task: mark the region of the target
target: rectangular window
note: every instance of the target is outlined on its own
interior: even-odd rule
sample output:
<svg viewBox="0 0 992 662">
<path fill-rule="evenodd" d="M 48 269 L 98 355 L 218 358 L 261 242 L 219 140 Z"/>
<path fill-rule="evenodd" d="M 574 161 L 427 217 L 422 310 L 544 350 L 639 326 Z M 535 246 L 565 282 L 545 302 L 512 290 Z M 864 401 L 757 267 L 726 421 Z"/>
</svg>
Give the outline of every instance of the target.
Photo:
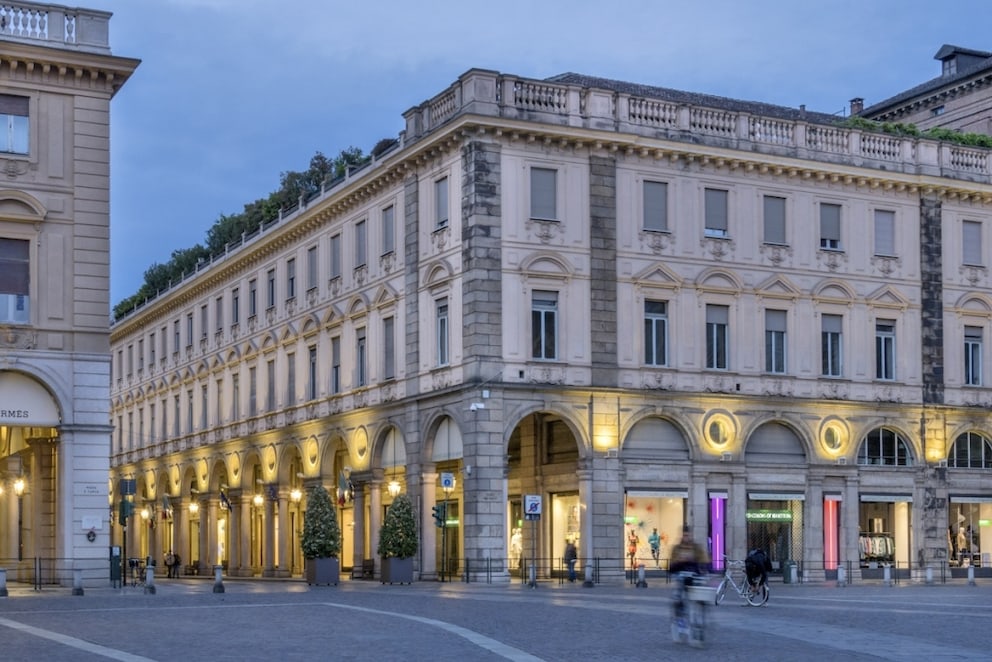
<svg viewBox="0 0 992 662">
<path fill-rule="evenodd" d="M 982 327 L 970 326 L 966 326 L 964 330 L 964 356 L 965 360 L 964 371 L 964 384 L 971 386 L 982 386 L 982 354 L 983 332 Z"/>
<path fill-rule="evenodd" d="M 191 348 L 193 344 L 194 328 L 193 313 L 191 312 L 187 314 L 186 325 L 186 345 L 187 349 Z"/>
<path fill-rule="evenodd" d="M 532 357 L 536 359 L 551 360 L 557 359 L 557 308 L 558 292 L 535 290 L 532 295 Z"/>
<path fill-rule="evenodd" d="M 29 322 L 29 285 L 30 263 L 30 244 L 28 240 L 0 238 L 0 322 L 25 324 Z"/>
<path fill-rule="evenodd" d="M 25 97 L 4 94 L 0 94 L 0 137 L 0 152 L 18 154 L 28 154 L 29 140 L 29 99 Z"/>
<path fill-rule="evenodd" d="M 168 327 L 164 325 L 161 329 L 161 353 L 160 362 L 164 365 L 166 361 L 167 349 L 167 333 Z M 163 419 L 164 417 L 165 409 L 163 409 Z M 175 350 L 178 351 L 178 344 Z"/>
<path fill-rule="evenodd" d="M 331 383 L 330 385 L 332 394 L 337 394 L 341 392 L 341 346 L 340 337 L 335 337 L 331 339 Z"/>
<path fill-rule="evenodd" d="M 355 226 L 355 268 L 365 266 L 367 262 L 367 225 L 364 219 L 357 222 Z"/>
<path fill-rule="evenodd" d="M 241 415 L 240 412 L 240 375 L 234 372 L 231 377 L 232 379 L 232 422 L 236 422 L 240 420 Z"/>
<path fill-rule="evenodd" d="M 194 417 L 194 396 L 193 389 L 188 389 L 187 394 L 186 433 L 191 434 L 193 433 Z"/>
<path fill-rule="evenodd" d="M 287 397 L 286 406 L 289 407 L 296 405 L 296 359 L 295 352 L 287 354 Z"/>
<path fill-rule="evenodd" d="M 200 335 L 201 339 L 206 339 L 208 334 L 208 306 L 205 304 L 201 306 L 200 317 L 201 317 L 200 321 L 201 333 Z"/>
<path fill-rule="evenodd" d="M 249 406 L 248 410 L 249 416 L 254 417 L 257 413 L 257 370 L 254 366 L 249 368 Z"/>
<path fill-rule="evenodd" d="M 330 256 L 329 279 L 339 278 L 341 275 L 341 234 L 335 234 L 330 239 Z"/>
<path fill-rule="evenodd" d="M 296 262 L 295 258 L 291 258 L 286 261 L 287 281 L 287 289 L 286 293 L 287 299 L 294 299 L 296 295 L 295 283 L 296 273 Z"/>
<path fill-rule="evenodd" d="M 168 437 L 167 416 L 167 400 L 162 398 L 161 403 L 161 439 L 165 441 Z"/>
<path fill-rule="evenodd" d="M 174 397 L 173 430 L 173 437 L 180 437 L 180 422 L 181 418 L 180 413 L 181 409 L 180 400 L 180 395 L 176 394 Z"/>
<path fill-rule="evenodd" d="M 668 325 L 667 312 L 667 302 L 646 300 L 644 307 L 644 339 L 645 347 L 644 361 L 646 365 L 655 366 L 667 366 L 667 329 Z"/>
<path fill-rule="evenodd" d="M 156 361 L 156 332 L 151 332 L 149 336 L 149 365 L 153 368 Z"/>
<path fill-rule="evenodd" d="M 276 406 L 275 393 L 276 382 L 275 375 L 275 360 L 268 360 L 266 364 L 266 378 L 267 382 L 266 387 L 265 411 L 270 412 L 274 411 Z"/>
<path fill-rule="evenodd" d="M 129 344 L 127 347 L 127 376 L 130 378 L 133 374 L 133 345 Z"/>
<path fill-rule="evenodd" d="M 841 216 L 841 205 L 826 203 L 820 203 L 820 246 L 822 249 L 835 250 L 841 250 L 841 230 L 840 226 Z"/>
<path fill-rule="evenodd" d="M 124 355 L 123 350 L 118 350 L 116 369 L 117 378 L 119 383 L 121 381 L 124 375 L 125 368 Z"/>
<path fill-rule="evenodd" d="M 876 337 L 875 341 L 876 349 L 876 378 L 880 380 L 895 380 L 895 322 L 891 320 L 878 320 L 876 324 Z"/>
<path fill-rule="evenodd" d="M 364 327 L 356 330 L 356 385 L 363 388 L 367 383 L 367 358 L 366 331 Z"/>
<path fill-rule="evenodd" d="M 232 288 L 231 323 L 232 325 L 238 325 L 240 321 L 240 311 L 239 288 Z"/>
<path fill-rule="evenodd" d="M 173 325 L 174 335 L 174 353 L 178 353 L 180 349 L 180 320 L 175 320 Z"/>
<path fill-rule="evenodd" d="M 767 195 L 763 197 L 763 211 L 764 243 L 787 245 L 786 230 L 786 199 L 781 197 Z"/>
<path fill-rule="evenodd" d="M 394 206 L 389 206 L 382 210 L 382 243 L 383 241 L 382 254 L 388 254 L 394 252 L 395 246 Z"/>
<path fill-rule="evenodd" d="M 965 220 L 962 224 L 963 254 L 963 263 L 967 265 L 982 266 L 983 260 L 981 222 Z"/>
<path fill-rule="evenodd" d="M 156 414 L 156 407 L 154 403 L 149 403 L 149 442 L 156 442 L 157 427 Z"/>
<path fill-rule="evenodd" d="M 448 304 L 447 298 L 442 298 L 436 301 L 436 337 L 437 343 L 436 350 L 438 366 L 448 365 L 449 361 L 448 351 L 449 347 L 449 327 Z"/>
<path fill-rule="evenodd" d="M 223 423 L 222 414 L 224 407 L 224 397 L 223 380 L 218 378 L 215 382 L 215 405 L 213 409 L 216 419 L 215 424 L 220 425 Z"/>
<path fill-rule="evenodd" d="M 765 370 L 769 373 L 782 374 L 786 373 L 786 337 L 787 315 L 786 311 L 778 310 L 765 310 Z"/>
<path fill-rule="evenodd" d="M 266 277 L 266 285 L 267 289 L 266 294 L 266 306 L 268 310 L 275 306 L 276 298 L 276 274 L 275 269 L 268 269 Z"/>
<path fill-rule="evenodd" d="M 843 375 L 842 336 L 842 316 L 838 315 L 824 314 L 821 318 L 821 372 L 823 376 L 838 377 Z"/>
<path fill-rule="evenodd" d="M 201 385 L 201 400 L 200 431 L 207 429 L 207 414 L 209 410 L 208 393 L 208 388 L 206 384 Z"/>
<path fill-rule="evenodd" d="M 133 412 L 128 412 L 128 430 L 127 434 L 128 442 L 128 450 L 134 449 L 134 439 L 133 416 Z"/>
<path fill-rule="evenodd" d="M 138 418 L 137 437 L 139 446 L 143 447 L 147 446 L 145 431 L 144 408 L 138 408 Z"/>
<path fill-rule="evenodd" d="M 667 190 L 667 183 L 651 181 L 643 181 L 643 230 L 667 232 L 668 227 L 667 213 L 668 209 Z"/>
<path fill-rule="evenodd" d="M 307 252 L 307 291 L 316 289 L 318 282 L 318 262 L 317 247 L 312 245 Z"/>
<path fill-rule="evenodd" d="M 248 303 L 249 307 L 249 317 L 252 318 L 257 315 L 257 283 L 256 279 L 251 279 L 249 282 L 249 299 Z"/>
<path fill-rule="evenodd" d="M 222 331 L 223 323 L 223 296 L 218 296 L 215 301 L 215 329 L 218 334 Z"/>
<path fill-rule="evenodd" d="M 724 190 L 705 188 L 704 193 L 705 221 L 705 236 L 710 237 L 723 238 L 728 236 L 728 191 Z"/>
<path fill-rule="evenodd" d="M 383 368 L 383 375 L 386 380 L 395 379 L 395 341 L 394 337 L 395 321 L 393 317 L 388 317 L 383 320 L 384 365 Z"/>
<path fill-rule="evenodd" d="M 540 168 L 535 167 L 530 170 L 531 197 L 530 202 L 530 217 L 536 219 L 558 221 L 557 210 L 557 171 L 552 169 Z"/>
<path fill-rule="evenodd" d="M 727 306 L 717 305 L 706 305 L 706 369 L 724 370 L 728 369 L 728 361 L 729 349 L 728 342 L 729 310 Z"/>
<path fill-rule="evenodd" d="M 446 227 L 449 221 L 448 188 L 448 178 L 445 177 L 435 181 L 434 185 L 435 203 L 435 226 L 438 228 Z"/>
<path fill-rule="evenodd" d="M 318 378 L 317 347 L 313 345 L 308 348 L 308 376 L 307 399 L 311 401 L 316 399 L 318 395 Z"/>
<path fill-rule="evenodd" d="M 139 374 L 143 371 L 145 358 L 144 353 L 144 340 L 139 338 L 137 349 L 137 359 L 138 365 L 137 369 Z"/>
<path fill-rule="evenodd" d="M 875 241 L 874 254 L 881 256 L 895 256 L 895 212 L 887 210 L 874 210 L 874 221 Z"/>
<path fill-rule="evenodd" d="M 124 450 L 124 436 L 123 417 L 118 415 L 117 422 L 117 438 L 118 448 L 122 453 Z"/>
</svg>

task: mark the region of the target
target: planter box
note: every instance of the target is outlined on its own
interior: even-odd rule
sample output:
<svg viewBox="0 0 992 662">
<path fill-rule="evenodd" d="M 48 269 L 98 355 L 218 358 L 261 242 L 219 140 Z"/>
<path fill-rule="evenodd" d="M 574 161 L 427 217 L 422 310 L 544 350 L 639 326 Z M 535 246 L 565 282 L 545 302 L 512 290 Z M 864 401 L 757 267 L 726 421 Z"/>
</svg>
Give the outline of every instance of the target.
<svg viewBox="0 0 992 662">
<path fill-rule="evenodd" d="M 305 576 L 306 580 L 309 585 L 318 585 L 322 584 L 331 585 L 337 585 L 340 577 L 340 563 L 338 558 L 329 557 L 327 558 L 305 559 Z"/>
<path fill-rule="evenodd" d="M 381 579 L 382 584 L 389 583 L 411 584 L 413 579 L 413 558 L 384 557 L 381 564 Z"/>
</svg>

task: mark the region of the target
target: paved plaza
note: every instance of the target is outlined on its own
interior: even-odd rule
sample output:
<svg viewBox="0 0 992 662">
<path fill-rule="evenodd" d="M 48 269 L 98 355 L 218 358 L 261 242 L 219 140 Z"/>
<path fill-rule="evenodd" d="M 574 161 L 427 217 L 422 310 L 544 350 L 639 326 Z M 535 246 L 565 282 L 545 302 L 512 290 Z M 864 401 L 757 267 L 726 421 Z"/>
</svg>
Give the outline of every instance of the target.
<svg viewBox="0 0 992 662">
<path fill-rule="evenodd" d="M 48 588 L 39 592 L 13 585 L 9 597 L 0 598 L 0 647 L 2 659 L 87 662 L 101 660 L 180 662 L 243 660 L 517 660 L 553 661 L 698 659 L 703 660 L 971 660 L 992 658 L 992 582 L 970 587 L 964 582 L 930 586 L 920 584 L 836 586 L 832 584 L 786 585 L 773 582 L 770 602 L 762 608 L 749 607 L 732 594 L 723 605 L 711 609 L 705 649 L 699 650 L 671 642 L 668 625 L 670 586 L 657 581 L 642 589 L 624 585 L 582 588 L 580 584 L 499 585 L 423 582 L 405 586 L 346 581 L 335 587 L 310 587 L 299 581 L 225 580 L 223 593 L 214 593 L 212 579 L 161 580 L 152 596 L 138 588 L 86 590 L 84 596 L 72 596 L 68 589 Z"/>
</svg>

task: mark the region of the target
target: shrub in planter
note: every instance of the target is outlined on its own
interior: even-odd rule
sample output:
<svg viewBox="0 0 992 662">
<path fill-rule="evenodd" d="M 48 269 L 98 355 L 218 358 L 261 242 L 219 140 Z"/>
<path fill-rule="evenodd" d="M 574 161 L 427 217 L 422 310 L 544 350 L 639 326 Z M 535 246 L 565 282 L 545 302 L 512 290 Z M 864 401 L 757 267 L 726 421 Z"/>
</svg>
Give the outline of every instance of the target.
<svg viewBox="0 0 992 662">
<path fill-rule="evenodd" d="M 323 486 L 317 484 L 308 494 L 303 530 L 301 536 L 301 549 L 306 562 L 306 578 L 309 584 L 337 584 L 339 579 L 340 565 L 338 557 L 340 552 L 340 530 L 333 504 L 329 495 Z"/>
<path fill-rule="evenodd" d="M 412 503 L 408 495 L 400 494 L 394 499 L 387 512 L 381 529 L 377 551 L 382 559 L 382 569 L 381 582 L 386 583 L 411 583 L 413 576 L 413 558 L 418 548 L 417 532 Z"/>
</svg>

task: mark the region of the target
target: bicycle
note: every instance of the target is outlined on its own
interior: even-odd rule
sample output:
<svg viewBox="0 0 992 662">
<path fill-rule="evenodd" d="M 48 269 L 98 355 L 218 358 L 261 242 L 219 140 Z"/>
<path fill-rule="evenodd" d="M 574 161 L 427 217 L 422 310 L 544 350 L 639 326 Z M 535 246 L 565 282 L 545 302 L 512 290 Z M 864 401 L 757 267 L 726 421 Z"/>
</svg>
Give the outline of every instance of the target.
<svg viewBox="0 0 992 662">
<path fill-rule="evenodd" d="M 677 577 L 671 625 L 671 633 L 674 642 L 688 642 L 692 647 L 702 647 L 705 637 L 706 615 L 706 607 L 713 600 L 716 589 L 705 585 L 706 576 L 688 572 L 678 572 Z M 686 613 L 680 611 L 680 606 L 684 609 Z"/>
<path fill-rule="evenodd" d="M 727 593 L 728 587 L 732 587 L 742 599 L 752 606 L 762 606 L 769 600 L 769 589 L 766 577 L 759 579 L 755 585 L 747 576 L 745 570 L 745 560 L 733 560 L 725 558 L 725 569 L 724 576 L 716 590 L 715 601 L 717 605 L 721 604 Z M 739 585 L 734 579 L 735 571 L 740 571 L 741 580 Z"/>
</svg>

